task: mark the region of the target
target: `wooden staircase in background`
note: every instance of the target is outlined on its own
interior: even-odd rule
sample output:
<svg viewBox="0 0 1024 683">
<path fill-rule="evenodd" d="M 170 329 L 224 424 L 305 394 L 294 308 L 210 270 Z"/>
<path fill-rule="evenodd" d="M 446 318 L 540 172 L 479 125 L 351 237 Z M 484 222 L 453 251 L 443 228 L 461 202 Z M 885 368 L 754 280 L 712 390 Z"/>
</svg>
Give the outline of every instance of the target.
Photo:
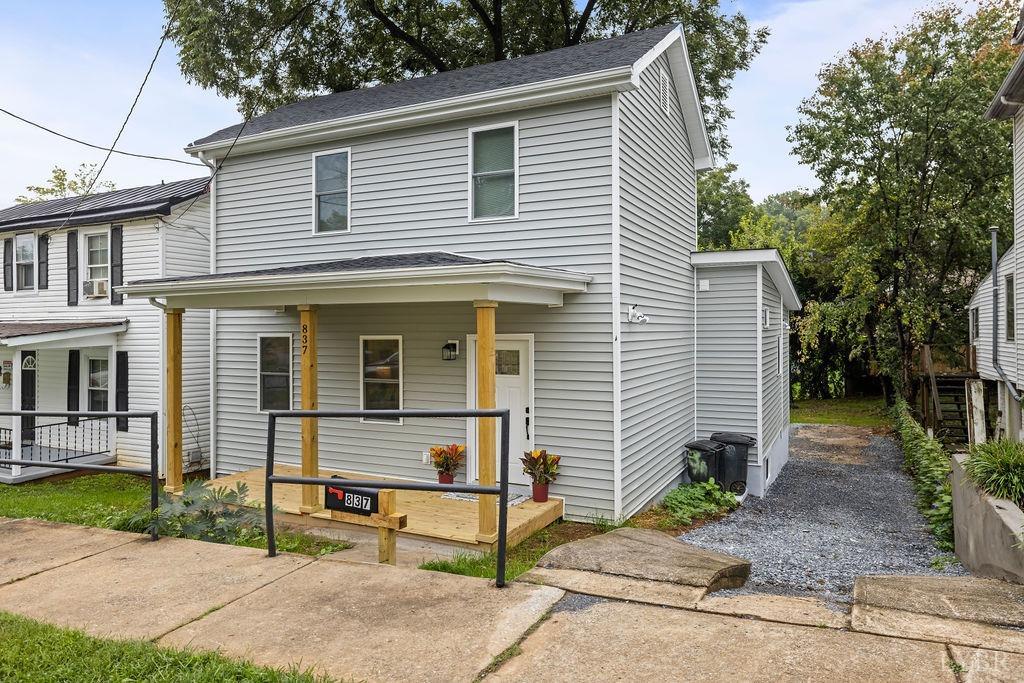
<svg viewBox="0 0 1024 683">
<path fill-rule="evenodd" d="M 973 354 L 968 354 L 967 361 L 968 371 L 946 365 L 938 372 L 932 357 L 932 348 L 926 345 L 921 348 L 920 365 L 922 382 L 921 405 L 926 427 L 930 427 L 935 437 L 947 444 L 960 444 L 969 442 L 969 411 L 967 395 L 967 380 L 978 378 Z"/>
</svg>

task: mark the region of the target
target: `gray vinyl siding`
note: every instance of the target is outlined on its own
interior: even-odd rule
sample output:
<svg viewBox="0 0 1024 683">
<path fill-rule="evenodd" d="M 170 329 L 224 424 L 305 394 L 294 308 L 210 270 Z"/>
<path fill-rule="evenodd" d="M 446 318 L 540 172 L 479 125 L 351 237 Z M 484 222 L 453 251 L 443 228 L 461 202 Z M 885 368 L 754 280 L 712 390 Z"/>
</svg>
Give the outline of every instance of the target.
<svg viewBox="0 0 1024 683">
<path fill-rule="evenodd" d="M 706 438 L 716 431 L 733 431 L 755 436 L 757 432 L 757 368 L 760 361 L 757 340 L 758 313 L 756 303 L 758 265 L 698 268 L 697 280 L 709 280 L 710 290 L 697 292 L 697 438 Z M 748 461 L 752 463 L 757 461 L 757 447 L 750 449 Z"/>
<path fill-rule="evenodd" d="M 128 329 L 117 338 L 117 350 L 127 352 L 129 361 L 129 409 L 145 411 L 161 409 L 162 374 L 162 317 L 160 311 L 145 300 L 125 298 L 122 306 L 112 306 L 108 299 L 90 300 L 80 297 L 77 306 L 67 306 L 67 230 L 58 230 L 49 235 L 49 289 L 30 292 L 0 292 L 0 319 L 12 321 L 93 320 L 129 320 Z M 156 219 L 123 222 L 123 277 L 125 282 L 163 276 L 166 272 L 164 262 L 164 224 Z M 67 409 L 67 349 L 40 350 L 37 380 L 37 403 L 41 409 Z M 119 464 L 144 465 L 150 461 L 149 424 L 143 420 L 129 420 L 129 431 L 116 433 L 116 452 Z M 189 360 L 182 380 L 187 404 L 208 413 L 208 368 L 193 367 Z M 189 428 L 190 414 L 186 408 L 185 452 L 189 453 L 208 452 L 208 431 L 194 435 Z M 186 333 L 198 346 L 202 337 L 203 357 L 208 359 L 208 333 L 193 327 L 190 320 Z M 209 227 L 208 205 L 201 201 L 190 212 L 191 219 Z M 79 226 L 79 253 L 83 254 L 83 236 L 89 233 L 109 230 L 110 224 Z M 82 364 L 90 353 L 104 358 L 106 349 L 82 348 Z M 11 406 L 12 390 L 0 390 L 0 405 Z M 14 352 L 5 348 L 3 358 L 11 358 Z M 190 469 L 198 469 L 202 463 L 195 461 Z M 1 233 L 0 240 L 13 234 Z M 80 267 L 79 278 L 85 277 Z"/>
<path fill-rule="evenodd" d="M 622 323 L 621 344 L 623 517 L 634 513 L 680 479 L 682 446 L 694 437 L 694 277 L 689 255 L 696 249 L 695 202 L 695 171 L 685 123 L 676 97 L 671 97 L 667 115 L 658 102 L 659 68 L 671 75 L 669 62 L 663 54 L 640 75 L 640 89 L 620 95 L 620 197 L 621 311 L 616 312 L 625 320 L 627 307 L 635 304 L 651 318 L 646 325 Z"/>
<path fill-rule="evenodd" d="M 994 380 L 999 379 L 992 362 L 992 280 L 990 271 L 979 285 L 970 301 L 967 313 L 970 317 L 970 309 L 975 307 L 979 308 L 979 334 L 973 341 L 976 355 L 978 372 L 983 378 Z M 1005 339 L 1005 288 L 1002 284 L 1017 258 L 1015 245 L 1011 245 L 1008 251 L 1000 257 L 999 266 L 1000 287 L 999 292 L 999 351 L 1000 365 L 1012 380 L 1017 381 L 1016 347 L 1014 343 Z M 1018 318 L 1020 317 L 1018 305 Z M 1019 328 L 1017 334 L 1021 334 Z"/>
<path fill-rule="evenodd" d="M 782 378 L 779 373 L 779 347 L 782 342 L 782 305 L 779 291 L 767 272 L 762 272 L 762 305 L 768 307 L 770 312 L 769 327 L 761 329 L 762 397 L 762 429 L 760 451 L 767 454 L 779 436 L 784 424 L 783 392 Z"/>
<path fill-rule="evenodd" d="M 203 469 L 210 465 L 210 312 L 205 310 L 192 310 L 184 313 L 182 334 L 183 348 L 183 458 L 186 470 Z M 190 201 L 178 205 L 162 224 L 163 240 L 164 277 L 206 274 L 210 272 L 210 199 L 204 196 L 194 203 Z"/>
<path fill-rule="evenodd" d="M 613 515 L 613 402 L 611 320 L 611 98 L 602 98 L 334 142 L 319 146 L 233 157 L 225 165 L 217 181 L 217 273 L 388 253 L 443 250 L 587 272 L 593 279 L 586 294 L 567 296 L 562 308 L 501 305 L 497 311 L 497 331 L 535 334 L 535 446 L 563 454 L 562 474 L 551 490 L 567 497 L 569 516 Z M 355 339 L 361 334 L 403 334 L 408 359 L 406 401 L 408 407 L 465 407 L 465 360 L 445 364 L 438 379 L 425 376 L 440 362 L 442 340 L 474 332 L 472 303 L 456 305 L 322 309 L 320 349 L 320 391 L 322 408 L 330 401 L 357 403 Z M 218 471 L 225 472 L 262 466 L 265 417 L 256 414 L 255 333 L 275 329 L 298 329 L 294 316 L 223 311 L 217 317 L 217 377 Z M 464 438 L 464 426 L 432 427 L 351 424 L 325 428 L 320 437 L 321 462 L 386 475 L 431 478 L 432 471 L 420 463 L 420 453 L 445 435 Z M 519 217 L 513 220 L 473 223 L 468 221 L 468 127 L 519 119 Z M 351 233 L 312 235 L 311 156 L 314 151 L 351 147 L 352 171 Z"/>
</svg>

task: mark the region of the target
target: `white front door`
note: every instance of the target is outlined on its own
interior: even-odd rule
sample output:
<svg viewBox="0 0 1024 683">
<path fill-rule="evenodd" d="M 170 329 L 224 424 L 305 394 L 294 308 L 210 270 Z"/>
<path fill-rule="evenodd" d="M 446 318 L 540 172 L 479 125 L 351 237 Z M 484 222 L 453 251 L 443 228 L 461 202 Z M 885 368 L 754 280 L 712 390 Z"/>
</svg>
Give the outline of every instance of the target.
<svg viewBox="0 0 1024 683">
<path fill-rule="evenodd" d="M 497 335 L 495 344 L 496 354 L 496 408 L 510 410 L 509 467 L 509 484 L 514 485 L 528 486 L 531 480 L 522 470 L 520 459 L 523 453 L 533 448 L 533 412 L 531 392 L 531 375 L 533 366 L 530 340 L 526 338 Z M 469 349 L 468 405 L 476 407 L 476 339 L 470 336 Z M 468 480 L 474 483 L 478 477 L 475 457 L 469 457 L 467 472 Z M 469 419 L 469 449 L 475 451 L 476 437 L 476 419 Z M 496 439 L 495 454 L 500 460 L 500 423 L 496 428 Z M 500 462 L 496 462 L 496 468 L 500 474 Z"/>
</svg>

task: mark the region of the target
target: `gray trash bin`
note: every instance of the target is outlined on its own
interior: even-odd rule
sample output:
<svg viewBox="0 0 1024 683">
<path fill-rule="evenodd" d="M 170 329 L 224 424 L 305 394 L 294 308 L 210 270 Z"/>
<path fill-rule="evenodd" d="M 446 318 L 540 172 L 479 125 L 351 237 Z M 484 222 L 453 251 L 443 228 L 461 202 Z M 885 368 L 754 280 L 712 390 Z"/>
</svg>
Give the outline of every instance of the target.
<svg viewBox="0 0 1024 683">
<path fill-rule="evenodd" d="M 720 462 L 727 448 L 725 444 L 711 440 L 696 440 L 685 445 L 684 460 L 684 468 L 692 482 L 703 483 L 713 479 L 718 483 Z"/>
<path fill-rule="evenodd" d="M 757 444 L 756 438 L 744 434 L 731 432 L 716 432 L 711 435 L 711 439 L 726 445 L 725 452 L 719 457 L 719 482 L 723 489 L 738 495 L 745 493 L 747 486 L 748 452 L 750 447 Z"/>
</svg>

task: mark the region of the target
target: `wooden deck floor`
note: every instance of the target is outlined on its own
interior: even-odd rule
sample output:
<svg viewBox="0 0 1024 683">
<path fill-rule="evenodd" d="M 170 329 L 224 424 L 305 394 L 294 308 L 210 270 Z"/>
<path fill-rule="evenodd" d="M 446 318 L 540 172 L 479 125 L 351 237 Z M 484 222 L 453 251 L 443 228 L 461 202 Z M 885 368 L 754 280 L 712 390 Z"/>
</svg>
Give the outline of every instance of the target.
<svg viewBox="0 0 1024 683">
<path fill-rule="evenodd" d="M 485 551 L 493 550 L 494 544 L 477 542 L 476 536 L 478 529 L 478 506 L 476 502 L 462 500 L 442 499 L 442 493 L 398 490 L 398 512 L 407 514 L 407 526 L 400 533 Z M 562 499 L 552 498 L 546 503 L 525 502 L 509 508 L 508 527 L 508 543 L 511 548 L 533 533 L 551 524 L 563 515 L 564 505 Z M 350 523 L 333 520 L 329 511 L 322 511 L 309 516 L 299 514 L 300 489 L 298 485 L 276 484 L 274 490 L 275 504 L 283 514 L 277 518 L 287 525 L 343 528 L 350 527 Z M 209 485 L 233 487 L 238 481 L 248 485 L 250 501 L 263 503 L 265 468 L 258 468 L 241 473 L 223 476 L 211 481 Z M 350 479 L 386 479 L 380 476 L 351 472 L 320 470 L 320 477 L 329 477 L 336 474 Z M 295 466 L 277 465 L 275 473 L 299 475 L 300 470 Z"/>
</svg>

